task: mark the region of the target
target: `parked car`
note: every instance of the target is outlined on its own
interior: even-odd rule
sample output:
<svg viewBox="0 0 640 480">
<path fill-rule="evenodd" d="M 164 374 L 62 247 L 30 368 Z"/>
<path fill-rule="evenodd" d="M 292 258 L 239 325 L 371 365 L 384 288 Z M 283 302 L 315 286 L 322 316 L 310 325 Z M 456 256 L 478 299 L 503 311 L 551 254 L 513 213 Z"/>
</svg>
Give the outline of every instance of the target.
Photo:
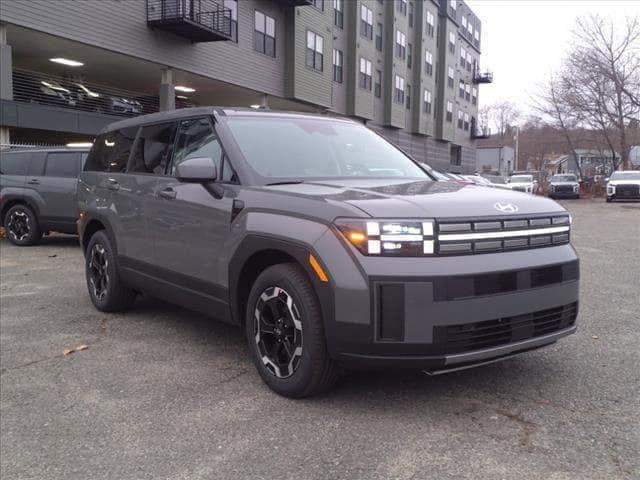
<svg viewBox="0 0 640 480">
<path fill-rule="evenodd" d="M 580 185 L 575 174 L 556 174 L 551 177 L 549 184 L 549 190 L 548 194 L 550 198 L 580 198 Z"/>
<path fill-rule="evenodd" d="M 533 175 L 518 174 L 510 176 L 508 181 L 508 185 L 511 190 L 529 193 L 536 194 L 538 190 L 538 182 L 534 179 Z"/>
<path fill-rule="evenodd" d="M 209 107 L 159 113 L 113 123 L 97 137 L 79 181 L 79 224 L 89 298 L 100 312 L 125 311 L 141 291 L 244 327 L 250 355 L 262 379 L 277 393 L 295 398 L 312 395 L 331 388 L 338 378 L 339 366 L 372 368 L 405 367 L 440 373 L 492 362 L 552 343 L 576 330 L 579 272 L 577 254 L 569 243 L 570 217 L 566 209 L 549 199 L 460 183 L 435 181 L 426 169 L 366 127 L 348 119 L 292 113 Z"/>
<path fill-rule="evenodd" d="M 44 234 L 53 231 L 65 233 L 76 233 L 78 213 L 76 197 L 77 179 L 88 153 L 88 149 L 55 148 L 51 149 L 22 149 L 13 150 L 0 150 L 0 221 L 5 229 L 7 238 L 14 244 L 23 246 L 36 244 Z"/>
<path fill-rule="evenodd" d="M 632 199 L 636 200 L 640 200 L 640 171 L 626 170 L 628 171 L 616 171 L 607 179 L 606 192 L 606 201 L 609 202 L 617 200 L 628 200 Z"/>
</svg>

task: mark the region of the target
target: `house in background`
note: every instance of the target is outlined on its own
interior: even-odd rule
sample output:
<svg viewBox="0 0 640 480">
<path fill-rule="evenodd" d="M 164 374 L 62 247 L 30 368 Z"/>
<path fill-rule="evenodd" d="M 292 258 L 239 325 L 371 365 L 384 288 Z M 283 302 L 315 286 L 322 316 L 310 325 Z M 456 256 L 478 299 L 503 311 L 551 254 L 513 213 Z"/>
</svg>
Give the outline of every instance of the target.
<svg viewBox="0 0 640 480">
<path fill-rule="evenodd" d="M 572 173 L 580 176 L 580 171 L 583 178 L 591 178 L 597 175 L 610 175 L 613 170 L 613 163 L 611 153 L 597 150 L 576 149 L 577 162 L 573 155 L 560 155 L 552 158 L 544 164 L 548 175 L 563 173 Z M 616 162 L 620 160 L 620 157 L 616 152 L 615 157 Z M 580 168 L 577 167 L 579 162 Z"/>
<path fill-rule="evenodd" d="M 514 147 L 508 144 L 510 139 L 508 137 L 502 138 L 496 135 L 486 139 L 480 140 L 477 145 L 476 156 L 476 171 L 484 173 L 489 173 L 507 176 L 516 169 L 515 160 L 515 151 Z"/>
</svg>

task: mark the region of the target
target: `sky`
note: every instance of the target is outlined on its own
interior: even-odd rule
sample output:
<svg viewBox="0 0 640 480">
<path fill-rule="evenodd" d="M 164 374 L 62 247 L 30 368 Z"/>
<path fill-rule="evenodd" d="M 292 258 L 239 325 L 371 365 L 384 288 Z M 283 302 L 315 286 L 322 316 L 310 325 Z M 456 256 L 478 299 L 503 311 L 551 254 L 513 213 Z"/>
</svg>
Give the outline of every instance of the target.
<svg viewBox="0 0 640 480">
<path fill-rule="evenodd" d="M 482 23 L 481 64 L 483 70 L 488 69 L 494 73 L 494 83 L 480 85 L 480 106 L 507 100 L 515 103 L 524 114 L 532 113 L 531 98 L 554 70 L 558 69 L 569 50 L 576 21 L 580 17 L 596 14 L 612 20 L 616 24 L 624 25 L 626 16 L 640 15 L 640 0 L 466 0 L 468 4 L 479 17 Z"/>
</svg>

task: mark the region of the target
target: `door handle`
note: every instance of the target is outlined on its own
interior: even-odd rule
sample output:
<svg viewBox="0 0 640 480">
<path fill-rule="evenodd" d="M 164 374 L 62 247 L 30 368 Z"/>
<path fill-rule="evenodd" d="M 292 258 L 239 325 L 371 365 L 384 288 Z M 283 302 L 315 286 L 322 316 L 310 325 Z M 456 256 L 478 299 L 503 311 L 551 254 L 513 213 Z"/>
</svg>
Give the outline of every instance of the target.
<svg viewBox="0 0 640 480">
<path fill-rule="evenodd" d="M 40 181 L 38 179 L 34 178 L 30 180 L 27 183 L 31 185 L 36 185 L 40 184 Z"/>
<path fill-rule="evenodd" d="M 110 178 L 109 177 L 107 187 L 109 190 L 113 190 L 116 191 L 120 189 L 120 185 L 118 181 L 114 179 Z"/>
<path fill-rule="evenodd" d="M 159 191 L 158 195 L 163 198 L 168 199 L 175 199 L 177 195 L 177 193 L 174 189 L 169 187 Z"/>
</svg>

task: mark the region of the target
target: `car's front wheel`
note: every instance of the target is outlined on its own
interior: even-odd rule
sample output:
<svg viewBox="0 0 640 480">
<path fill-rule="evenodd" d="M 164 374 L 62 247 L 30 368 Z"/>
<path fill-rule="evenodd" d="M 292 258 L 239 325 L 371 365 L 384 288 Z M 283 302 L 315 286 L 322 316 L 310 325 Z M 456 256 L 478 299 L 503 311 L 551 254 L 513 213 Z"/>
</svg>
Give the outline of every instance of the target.
<svg viewBox="0 0 640 480">
<path fill-rule="evenodd" d="M 270 388 L 280 395 L 295 398 L 300 398 L 322 393 L 334 386 L 338 378 L 338 367 L 328 354 L 320 305 L 310 282 L 303 270 L 298 265 L 289 263 L 271 266 L 259 275 L 250 292 L 246 317 L 246 334 L 251 356 L 261 377 Z"/>
<path fill-rule="evenodd" d="M 10 208 L 7 212 L 5 216 L 3 225 L 5 226 L 6 234 L 9 241 L 15 245 L 22 246 L 34 245 L 40 241 L 42 234 L 36 215 L 29 206 L 23 204 L 19 204 Z"/>
<path fill-rule="evenodd" d="M 89 241 L 85 257 L 85 268 L 88 291 L 93 304 L 99 311 L 109 312 L 123 311 L 130 307 L 135 299 L 136 294 L 121 279 L 118 271 L 113 247 L 109 238 L 104 229 L 94 233 Z"/>
</svg>

